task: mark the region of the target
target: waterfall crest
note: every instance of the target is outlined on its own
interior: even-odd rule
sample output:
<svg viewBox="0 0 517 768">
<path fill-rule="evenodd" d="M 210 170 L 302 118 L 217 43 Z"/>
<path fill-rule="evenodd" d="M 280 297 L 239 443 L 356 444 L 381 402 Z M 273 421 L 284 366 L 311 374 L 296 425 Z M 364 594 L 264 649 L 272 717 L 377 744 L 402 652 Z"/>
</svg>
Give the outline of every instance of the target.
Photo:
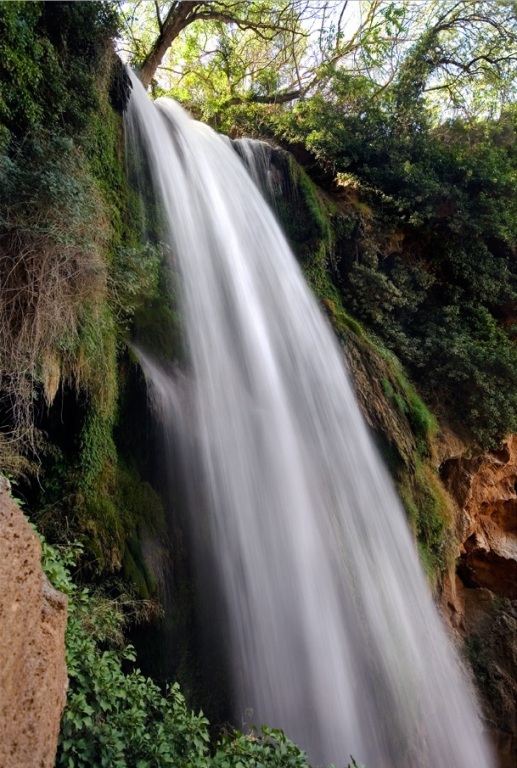
<svg viewBox="0 0 517 768">
<path fill-rule="evenodd" d="M 190 483 L 202 486 L 204 514 L 192 520 L 193 528 L 210 537 L 228 613 L 235 692 L 240 711 L 253 710 L 252 722 L 280 727 L 305 750 L 314 763 L 345 765 L 351 754 L 369 768 L 483 768 L 492 765 L 458 661 L 435 610 L 399 500 L 369 436 L 344 367 L 343 354 L 308 287 L 275 219 L 230 143 L 190 117 L 172 100 L 150 101 L 135 76 L 127 117 L 127 133 L 147 156 L 153 180 L 167 216 L 171 250 L 180 272 L 182 309 L 190 362 L 191 393 L 188 451 L 200 461 Z M 149 363 L 148 372 L 165 419 L 182 419 L 173 378 Z"/>
</svg>

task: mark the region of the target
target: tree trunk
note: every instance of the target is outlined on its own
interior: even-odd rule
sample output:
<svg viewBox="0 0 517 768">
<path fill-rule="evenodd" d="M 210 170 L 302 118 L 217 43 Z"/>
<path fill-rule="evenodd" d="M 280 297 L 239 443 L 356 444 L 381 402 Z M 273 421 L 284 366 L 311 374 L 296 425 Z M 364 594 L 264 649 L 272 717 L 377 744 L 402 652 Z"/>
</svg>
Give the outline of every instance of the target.
<svg viewBox="0 0 517 768">
<path fill-rule="evenodd" d="M 140 70 L 139 75 L 141 81 L 146 88 L 150 85 L 152 79 L 155 73 L 167 51 L 173 42 L 183 29 L 189 25 L 195 18 L 195 10 L 200 6 L 205 4 L 204 0 L 193 0 L 189 2 L 183 1 L 173 3 L 165 20 L 161 26 L 160 33 L 143 63 Z"/>
</svg>

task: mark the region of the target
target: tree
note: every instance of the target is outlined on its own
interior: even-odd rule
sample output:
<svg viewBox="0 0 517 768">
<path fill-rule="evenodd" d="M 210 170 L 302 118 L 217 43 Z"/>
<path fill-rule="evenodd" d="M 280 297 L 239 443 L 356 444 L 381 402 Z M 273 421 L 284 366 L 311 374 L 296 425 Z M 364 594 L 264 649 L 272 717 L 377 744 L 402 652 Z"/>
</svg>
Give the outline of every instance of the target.
<svg viewBox="0 0 517 768">
<path fill-rule="evenodd" d="M 517 62 L 517 17 L 515 4 L 507 2 L 490 2 L 486 0 L 438 0 L 422 7 L 421 33 L 404 57 L 396 78 L 395 94 L 397 110 L 402 113 L 419 104 L 424 96 L 434 96 L 450 111 L 459 111 L 466 115 L 475 111 L 492 115 L 498 112 L 515 97 L 515 69 Z"/>
<path fill-rule="evenodd" d="M 515 3 L 489 0 L 432 0 L 428 2 L 373 0 L 366 2 L 289 0 L 193 0 L 189 2 L 121 2 L 127 50 L 145 85 L 154 84 L 206 116 L 239 104 L 284 104 L 308 97 L 318 91 L 332 99 L 334 73 L 370 80 L 375 98 L 392 92 L 397 108 L 426 101 L 451 111 L 493 114 L 515 96 L 515 66 L 517 58 L 517 27 Z"/>
<path fill-rule="evenodd" d="M 224 25 L 231 25 L 241 30 L 253 30 L 257 36 L 272 41 L 284 34 L 295 36 L 301 34 L 297 23 L 304 9 L 308 6 L 308 2 L 233 2 L 229 0 L 220 2 L 208 2 L 208 0 L 197 0 L 173 2 L 160 2 L 156 0 L 154 4 L 154 18 L 149 16 L 149 7 L 141 9 L 141 3 L 137 3 L 131 15 L 122 14 L 137 46 L 142 46 L 142 39 L 136 36 L 134 24 L 139 25 L 143 22 L 154 26 L 157 33 L 153 41 L 136 52 L 136 60 L 139 65 L 140 78 L 144 85 L 148 86 L 162 62 L 168 50 L 184 29 L 197 22 L 219 22 Z"/>
<path fill-rule="evenodd" d="M 260 103 L 286 102 L 302 97 L 318 83 L 322 75 L 322 68 L 358 53 L 363 49 L 371 51 L 372 41 L 378 46 L 382 41 L 382 29 L 399 16 L 394 4 L 382 0 L 372 0 L 368 3 L 330 2 L 303 0 L 260 0 L 253 2 L 228 0 L 180 2 L 158 2 L 142 5 L 141 0 L 135 4 L 121 3 L 121 10 L 132 60 L 138 68 L 142 82 L 148 86 L 159 70 L 171 72 L 179 78 L 186 75 L 174 66 L 186 63 L 199 79 L 207 79 L 203 69 L 205 63 L 218 55 L 219 63 L 231 52 L 238 59 L 238 45 L 245 41 L 249 67 L 244 78 L 240 70 L 230 86 L 231 103 L 248 99 Z M 173 56 L 173 67 L 167 60 L 171 46 L 176 46 L 179 36 L 188 28 L 198 43 L 196 68 L 193 60 Z M 257 71 L 262 74 L 267 69 L 276 71 L 278 77 L 270 79 L 270 84 L 281 87 L 257 89 Z M 257 46 L 260 50 L 258 67 L 253 67 Z M 258 80 L 264 86 L 267 77 Z"/>
</svg>

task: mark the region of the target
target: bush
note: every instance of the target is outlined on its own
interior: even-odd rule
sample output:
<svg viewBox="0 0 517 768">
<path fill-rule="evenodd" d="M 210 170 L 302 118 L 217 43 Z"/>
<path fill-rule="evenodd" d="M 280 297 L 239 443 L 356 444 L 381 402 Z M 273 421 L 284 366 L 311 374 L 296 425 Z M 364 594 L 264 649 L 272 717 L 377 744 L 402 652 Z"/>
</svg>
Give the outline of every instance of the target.
<svg viewBox="0 0 517 768">
<path fill-rule="evenodd" d="M 229 730 L 216 745 L 211 745 L 207 719 L 200 713 L 196 714 L 189 710 L 177 684 L 172 685 L 164 694 L 153 681 L 145 677 L 134 667 L 135 655 L 131 646 L 123 644 L 121 630 L 125 620 L 119 604 L 75 585 L 69 571 L 80 551 L 80 547 L 55 549 L 42 540 L 42 565 L 53 586 L 69 596 L 69 617 L 66 635 L 67 663 L 69 682 L 67 701 L 62 720 L 56 764 L 65 768 L 90 768 L 96 766 L 110 768 L 161 768 L 167 766 L 189 768 L 309 768 L 305 753 L 287 739 L 281 730 L 264 727 L 245 733 Z M 349 768 L 359 768 L 354 760 Z"/>
<path fill-rule="evenodd" d="M 191 768 L 231 768 L 261 766 L 275 768 L 295 768 L 307 765 L 304 754 L 279 731 L 267 729 L 245 735 L 238 732 L 227 735 L 212 753 L 207 721 L 201 713 L 197 715 L 189 711 L 177 684 L 172 685 L 165 695 L 152 681 L 133 668 L 135 654 L 131 646 L 120 647 L 123 617 L 116 601 L 111 601 L 109 609 L 103 609 L 106 599 L 74 584 L 69 570 L 79 550 L 67 548 L 58 550 L 43 542 L 43 567 L 54 586 L 69 595 L 69 618 L 66 637 L 69 689 L 62 724 L 56 765 L 72 768 L 89 768 L 93 765 L 111 768 L 143 768 L 147 766 L 183 766 Z"/>
</svg>

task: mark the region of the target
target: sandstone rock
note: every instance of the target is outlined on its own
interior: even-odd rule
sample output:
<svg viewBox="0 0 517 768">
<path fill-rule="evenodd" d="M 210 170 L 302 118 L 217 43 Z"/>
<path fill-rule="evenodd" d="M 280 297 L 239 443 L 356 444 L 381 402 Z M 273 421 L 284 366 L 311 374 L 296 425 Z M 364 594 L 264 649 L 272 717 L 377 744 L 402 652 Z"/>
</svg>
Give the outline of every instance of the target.
<svg viewBox="0 0 517 768">
<path fill-rule="evenodd" d="M 502 597 L 517 599 L 517 436 L 511 436 L 503 445 L 500 451 L 489 452 L 472 456 L 464 455 L 443 461 L 441 468 L 441 476 L 447 488 L 458 504 L 462 512 L 459 522 L 459 534 L 462 542 L 460 572 L 463 582 L 469 587 L 483 587 Z"/>
<path fill-rule="evenodd" d="M 46 768 L 54 765 L 61 714 L 65 703 L 67 680 L 64 639 L 67 598 L 52 588 L 41 569 L 41 545 L 17 505 L 9 498 L 5 481 L 0 486 L 0 765 L 12 768 Z"/>
<path fill-rule="evenodd" d="M 511 436 L 503 445 L 501 450 L 477 454 L 464 450 L 444 460 L 440 469 L 442 479 L 458 506 L 458 535 L 461 543 L 456 576 L 453 572 L 445 581 L 442 596 L 442 608 L 467 654 L 479 689 L 486 726 L 495 744 L 499 768 L 513 768 L 517 763 L 517 450 L 517 436 Z"/>
</svg>

